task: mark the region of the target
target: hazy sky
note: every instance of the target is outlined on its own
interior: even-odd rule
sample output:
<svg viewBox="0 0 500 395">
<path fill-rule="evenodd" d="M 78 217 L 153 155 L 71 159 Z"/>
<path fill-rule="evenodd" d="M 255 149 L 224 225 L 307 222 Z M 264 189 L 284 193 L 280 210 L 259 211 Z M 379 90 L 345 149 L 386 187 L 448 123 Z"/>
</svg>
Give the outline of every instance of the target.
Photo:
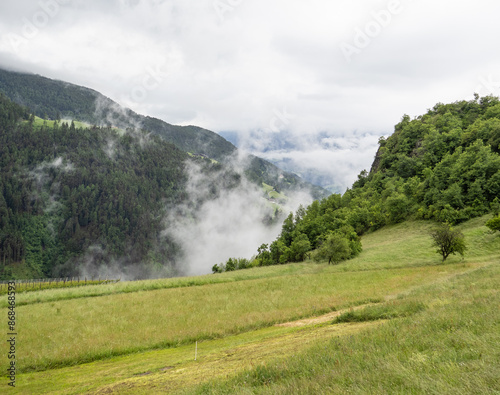
<svg viewBox="0 0 500 395">
<path fill-rule="evenodd" d="M 262 130 L 264 134 L 284 130 L 300 136 L 326 132 L 330 139 L 351 140 L 342 147 L 333 149 L 327 145 L 304 146 L 303 152 L 312 152 L 305 162 L 317 161 L 317 166 L 336 165 L 335 172 L 357 172 L 371 163 L 376 147 L 377 136 L 390 134 L 403 115 L 418 116 L 437 103 L 473 98 L 473 93 L 500 95 L 500 54 L 498 50 L 500 1 L 453 1 L 401 0 L 379 1 L 353 0 L 200 0 L 196 1 L 176 0 L 20 0 L 1 2 L 0 7 L 0 66 L 29 71 L 91 87 L 137 112 L 158 117 L 172 123 L 198 125 L 212 130 L 245 132 Z M 318 151 L 339 152 L 343 155 L 323 157 Z M 348 154 L 358 147 L 364 150 L 355 155 Z"/>
</svg>

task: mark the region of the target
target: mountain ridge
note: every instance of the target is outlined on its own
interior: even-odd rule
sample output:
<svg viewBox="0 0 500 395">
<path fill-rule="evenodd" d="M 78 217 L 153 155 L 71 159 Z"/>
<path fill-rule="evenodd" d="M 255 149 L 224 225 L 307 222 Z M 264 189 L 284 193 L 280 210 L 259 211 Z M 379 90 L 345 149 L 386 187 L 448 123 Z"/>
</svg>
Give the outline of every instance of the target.
<svg viewBox="0 0 500 395">
<path fill-rule="evenodd" d="M 0 91 L 16 103 L 27 107 L 36 115 L 43 118 L 56 119 L 68 118 L 89 123 L 98 126 L 113 126 L 123 129 L 132 128 L 143 129 L 157 134 L 183 151 L 198 155 L 206 156 L 217 161 L 228 163 L 238 150 L 233 144 L 215 132 L 194 125 L 184 126 L 174 125 L 154 117 L 142 115 L 120 105 L 94 89 L 89 88 L 63 81 L 51 79 L 37 74 L 9 71 L 0 68 Z M 280 169 L 270 162 L 253 155 L 249 155 L 249 167 L 246 172 L 248 178 L 259 186 L 263 182 L 272 186 L 279 190 L 291 190 L 299 188 L 308 190 L 315 199 L 327 196 L 329 192 L 324 189 L 303 180 L 297 175 Z"/>
</svg>

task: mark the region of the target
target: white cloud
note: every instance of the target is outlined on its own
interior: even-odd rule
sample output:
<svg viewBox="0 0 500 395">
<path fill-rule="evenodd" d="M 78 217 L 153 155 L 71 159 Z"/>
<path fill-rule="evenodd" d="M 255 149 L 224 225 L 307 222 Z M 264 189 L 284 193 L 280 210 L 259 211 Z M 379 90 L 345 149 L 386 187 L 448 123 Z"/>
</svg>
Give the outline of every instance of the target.
<svg viewBox="0 0 500 395">
<path fill-rule="evenodd" d="M 343 192 L 350 187 L 358 174 L 364 169 L 369 171 L 376 152 L 379 135 L 370 133 L 364 134 L 353 133 L 348 135 L 327 135 L 320 133 L 315 135 L 299 136 L 291 139 L 286 148 L 276 148 L 264 151 L 258 149 L 262 147 L 253 139 L 254 145 L 247 144 L 249 151 L 276 164 L 286 170 L 294 172 L 311 182 L 330 188 L 334 192 Z M 276 144 L 276 140 L 272 140 L 272 136 L 264 136 L 262 141 L 268 141 L 271 147 Z M 242 144 L 245 145 L 245 139 Z"/>
</svg>

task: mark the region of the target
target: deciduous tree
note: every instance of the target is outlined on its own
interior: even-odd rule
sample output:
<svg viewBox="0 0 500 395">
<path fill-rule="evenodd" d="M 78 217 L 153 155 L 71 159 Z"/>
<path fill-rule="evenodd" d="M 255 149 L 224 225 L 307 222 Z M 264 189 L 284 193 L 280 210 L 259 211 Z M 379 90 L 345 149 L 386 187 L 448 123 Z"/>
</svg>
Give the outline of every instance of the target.
<svg viewBox="0 0 500 395">
<path fill-rule="evenodd" d="M 444 262 L 450 254 L 458 253 L 463 256 L 466 249 L 465 238 L 461 231 L 455 229 L 451 227 L 450 223 L 444 223 L 432 231 L 430 234 L 433 240 L 433 245 L 438 247 L 437 252 L 442 255 L 442 261 Z"/>
<path fill-rule="evenodd" d="M 351 255 L 352 251 L 349 245 L 349 240 L 344 236 L 337 233 L 330 233 L 325 239 L 318 251 L 315 257 L 316 260 L 328 259 L 328 263 L 338 263 L 343 260 L 348 259 Z"/>
</svg>

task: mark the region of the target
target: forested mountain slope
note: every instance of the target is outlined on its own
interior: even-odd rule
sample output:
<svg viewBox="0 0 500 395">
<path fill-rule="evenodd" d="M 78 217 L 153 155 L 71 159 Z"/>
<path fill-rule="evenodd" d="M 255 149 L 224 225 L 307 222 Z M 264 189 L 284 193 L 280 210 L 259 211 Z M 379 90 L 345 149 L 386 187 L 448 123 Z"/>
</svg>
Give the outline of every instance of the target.
<svg viewBox="0 0 500 395">
<path fill-rule="evenodd" d="M 390 224 L 401 222 L 410 219 L 427 219 L 455 224 L 492 211 L 498 215 L 500 207 L 500 102 L 498 98 L 489 96 L 480 98 L 477 94 L 475 100 L 436 105 L 425 114 L 412 120 L 406 114 L 390 137 L 380 139 L 378 151 L 370 172 L 362 171 L 353 185 L 344 195 L 334 194 L 320 201 L 313 202 L 309 207 L 300 209 L 285 220 L 281 235 L 270 245 L 264 245 L 259 249 L 258 262 L 264 265 L 303 260 L 309 251 L 334 243 L 343 246 L 337 255 L 344 259 L 354 256 L 360 251 L 358 236 Z"/>
<path fill-rule="evenodd" d="M 91 89 L 61 81 L 53 80 L 39 75 L 13 72 L 0 69 L 0 90 L 15 102 L 28 108 L 33 114 L 42 118 L 53 119 L 73 119 L 101 126 L 107 126 L 107 124 L 124 129 L 138 126 L 158 134 L 184 151 L 203 154 L 217 160 L 233 153 L 237 149 L 233 145 L 215 133 L 201 128 L 176 126 L 154 118 L 142 116 L 132 111 L 121 107 L 110 99 L 96 91 Z"/>
<path fill-rule="evenodd" d="M 181 150 L 195 155 L 206 156 L 218 161 L 230 164 L 237 150 L 235 146 L 214 132 L 195 126 L 183 126 L 173 125 L 159 119 L 138 114 L 117 104 L 97 91 L 65 82 L 54 80 L 34 74 L 19 73 L 0 69 L 0 91 L 16 103 L 28 107 L 33 114 L 43 118 L 54 119 L 72 119 L 103 127 L 112 126 L 124 129 L 131 128 L 147 130 L 158 135 Z M 269 162 L 257 157 L 249 155 L 244 163 L 246 167 L 246 176 L 253 182 L 259 185 L 263 182 L 273 186 L 279 191 L 289 191 L 297 189 L 304 189 L 308 191 L 316 198 L 321 198 L 329 195 L 328 191 L 304 181 L 294 174 L 281 170 Z"/>
<path fill-rule="evenodd" d="M 216 185 L 210 193 L 218 194 L 217 187 L 230 188 L 238 186 L 239 176 L 207 159 L 190 157 L 184 152 L 157 136 L 134 130 L 119 131 L 115 129 L 94 127 L 78 129 L 73 124 L 46 122 L 41 126 L 27 110 L 0 95 L 0 278 L 20 277 L 71 276 L 82 272 L 81 268 L 93 269 L 104 262 L 114 263 L 135 278 L 173 274 L 183 271 L 178 265 L 178 246 L 162 231 L 169 224 L 165 222 L 167 211 L 176 207 L 186 199 L 185 185 L 187 177 L 184 167 L 189 163 L 197 163 L 204 173 L 217 172 L 218 177 L 227 178 L 227 182 Z M 195 211 L 197 202 L 193 202 L 190 209 Z"/>
</svg>

